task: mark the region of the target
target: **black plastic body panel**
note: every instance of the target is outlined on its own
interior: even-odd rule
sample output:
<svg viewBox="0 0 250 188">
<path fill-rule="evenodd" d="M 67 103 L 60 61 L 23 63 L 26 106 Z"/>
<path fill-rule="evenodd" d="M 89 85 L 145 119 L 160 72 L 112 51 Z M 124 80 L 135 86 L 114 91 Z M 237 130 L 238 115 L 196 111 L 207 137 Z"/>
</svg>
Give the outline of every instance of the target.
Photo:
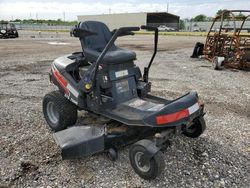
<svg viewBox="0 0 250 188">
<path fill-rule="evenodd" d="M 152 114 L 151 114 L 143 119 L 143 122 L 147 125 L 159 126 L 156 122 L 156 117 L 159 116 L 163 115 L 172 114 L 183 110 L 188 108 L 198 102 L 198 96 L 196 92 L 191 92 L 175 100 L 168 103 L 163 109 Z M 186 124 L 189 120 L 194 118 L 195 117 L 200 115 L 199 109 L 197 112 L 192 115 L 191 115 L 188 117 L 173 123 L 167 125 L 170 126 L 177 126 L 182 124 Z M 164 125 L 159 125 L 162 126 L 166 126 Z"/>
<path fill-rule="evenodd" d="M 66 56 L 57 59 L 53 64 L 68 82 L 73 87 L 79 92 L 79 96 L 76 98 L 70 95 L 69 99 L 73 101 L 77 101 L 77 106 L 81 109 L 93 112 L 118 121 L 131 126 L 145 126 L 158 128 L 159 127 L 169 127 L 185 125 L 189 124 L 194 119 L 203 115 L 203 109 L 202 107 L 194 113 L 189 116 L 174 122 L 158 125 L 155 117 L 164 115 L 171 114 L 181 111 L 190 107 L 198 102 L 198 96 L 196 92 L 191 92 L 175 100 L 171 101 L 147 94 L 151 88 L 151 82 L 147 83 L 137 80 L 141 75 L 134 63 L 134 62 L 111 64 L 100 64 L 97 80 L 98 80 L 97 85 L 92 93 L 86 93 L 79 87 L 81 87 L 65 69 L 69 65 L 74 63 L 74 57 L 80 56 L 78 55 L 72 57 Z M 149 104 L 151 101 L 156 106 L 161 103 L 164 107 L 153 111 L 129 107 L 126 103 L 132 100 L 145 101 Z M 52 74 L 51 79 L 63 92 L 63 89 Z M 96 90 L 100 87 L 100 91 Z M 100 98 L 99 96 L 98 92 L 100 92 Z"/>
<path fill-rule="evenodd" d="M 63 159 L 73 159 L 91 155 L 100 152 L 104 150 L 104 130 L 103 128 L 99 128 L 95 126 L 91 127 L 87 126 L 75 126 L 62 131 L 60 131 L 54 134 L 54 137 L 58 145 L 61 147 L 62 151 L 62 155 Z"/>
<path fill-rule="evenodd" d="M 164 99 L 153 96 L 148 95 L 149 98 L 142 98 L 147 101 L 152 101 L 159 104 L 164 104 L 163 108 L 154 112 L 146 110 L 141 110 L 127 106 L 126 104 L 121 104 L 117 106 L 113 110 L 111 109 L 104 109 L 98 113 L 111 119 L 112 119 L 116 120 L 128 125 L 135 126 L 146 126 L 156 128 L 165 128 L 186 125 L 190 123 L 193 119 L 201 117 L 204 113 L 203 111 L 203 107 L 201 107 L 194 113 L 190 115 L 186 118 L 173 122 L 161 125 L 156 124 L 156 117 L 160 115 L 165 115 L 174 113 L 188 108 L 194 104 L 198 102 L 198 97 L 196 92 L 191 92 L 173 101 L 169 101 Z"/>
</svg>

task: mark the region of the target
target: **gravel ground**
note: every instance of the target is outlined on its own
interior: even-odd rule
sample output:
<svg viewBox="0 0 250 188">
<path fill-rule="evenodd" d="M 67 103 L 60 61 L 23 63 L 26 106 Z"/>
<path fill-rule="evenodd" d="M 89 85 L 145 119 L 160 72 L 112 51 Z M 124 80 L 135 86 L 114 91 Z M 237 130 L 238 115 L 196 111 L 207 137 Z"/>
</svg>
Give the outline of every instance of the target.
<svg viewBox="0 0 250 188">
<path fill-rule="evenodd" d="M 56 88 L 48 82 L 48 72 L 50 68 L 50 63 L 58 56 L 80 50 L 78 39 L 69 38 L 67 34 L 42 33 L 41 39 L 37 33 L 21 32 L 21 39 L 0 40 L 0 125 L 1 129 L 0 134 L 1 138 L 0 143 L 0 187 L 131 187 L 250 187 L 250 81 L 250 72 L 237 71 L 233 70 L 213 71 L 210 62 L 203 60 L 190 59 L 189 56 L 196 41 L 205 38 L 193 37 L 182 37 L 166 36 L 160 38 L 160 50 L 150 73 L 150 78 L 153 84 L 152 93 L 156 95 L 172 99 L 182 95 L 191 90 L 197 90 L 201 98 L 205 101 L 207 129 L 199 139 L 192 139 L 182 136 L 173 137 L 172 144 L 164 153 L 166 166 L 162 175 L 153 181 L 145 181 L 132 171 L 128 157 L 128 146 L 119 151 L 119 159 L 114 162 L 110 161 L 105 154 L 99 154 L 79 160 L 63 161 L 60 155 L 60 151 L 53 139 L 52 134 L 48 129 L 42 113 L 42 99 L 45 94 Z M 119 41 L 120 45 L 137 49 L 138 64 L 141 68 L 150 57 L 152 36 L 136 36 L 132 38 L 124 38 Z M 79 117 L 85 121 L 96 121 L 84 113 L 80 113 Z"/>
</svg>

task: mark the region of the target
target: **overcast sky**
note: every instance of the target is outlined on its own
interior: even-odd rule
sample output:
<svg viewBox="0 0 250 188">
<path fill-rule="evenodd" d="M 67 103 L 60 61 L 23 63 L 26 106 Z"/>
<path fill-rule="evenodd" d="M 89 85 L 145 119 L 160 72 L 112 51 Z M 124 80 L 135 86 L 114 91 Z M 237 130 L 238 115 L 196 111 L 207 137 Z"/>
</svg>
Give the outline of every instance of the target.
<svg viewBox="0 0 250 188">
<path fill-rule="evenodd" d="M 36 19 L 57 19 L 59 18 L 64 19 L 64 12 L 65 14 L 65 20 L 76 20 L 78 15 L 104 14 L 108 14 L 111 9 L 111 13 L 139 12 L 167 11 L 167 2 L 169 2 L 169 12 L 178 15 L 182 18 L 190 18 L 196 15 L 200 14 L 204 14 L 208 16 L 214 16 L 218 9 L 250 9 L 250 0 L 157 0 L 125 0 L 121 1 L 111 0 L 102 0 L 104 1 L 96 0 L 60 0 L 22 0 L 18 1 L 10 0 L 0 0 L 0 20 L 3 19 L 7 20 L 19 18 L 22 19 L 27 19 L 31 18 Z"/>
</svg>

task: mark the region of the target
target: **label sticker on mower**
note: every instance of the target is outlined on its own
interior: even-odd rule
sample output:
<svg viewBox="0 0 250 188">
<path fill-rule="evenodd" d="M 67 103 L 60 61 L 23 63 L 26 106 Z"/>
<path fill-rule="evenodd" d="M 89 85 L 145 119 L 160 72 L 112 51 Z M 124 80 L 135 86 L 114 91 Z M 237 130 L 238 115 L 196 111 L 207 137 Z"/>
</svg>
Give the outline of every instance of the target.
<svg viewBox="0 0 250 188">
<path fill-rule="evenodd" d="M 161 109 L 166 105 L 162 104 L 157 104 L 147 101 L 140 99 L 136 99 L 131 101 L 128 103 L 128 106 L 141 110 L 148 111 L 157 111 Z"/>
<path fill-rule="evenodd" d="M 189 107 L 188 110 L 190 115 L 197 111 L 199 109 L 199 105 L 200 104 L 196 103 L 195 104 Z"/>
<path fill-rule="evenodd" d="M 127 80 L 123 80 L 121 81 L 120 81 L 116 83 L 115 83 L 117 91 L 117 93 L 122 93 L 130 91 L 129 90 L 129 85 Z"/>
<path fill-rule="evenodd" d="M 137 108 L 144 105 L 146 102 L 146 101 L 140 99 L 136 99 L 131 101 L 128 103 L 128 106 L 135 108 Z"/>
<path fill-rule="evenodd" d="M 164 109 L 162 108 L 166 106 L 163 104 L 156 104 L 151 108 L 147 109 L 147 111 L 158 111 L 162 109 Z"/>
<path fill-rule="evenodd" d="M 116 78 L 118 78 L 123 77 L 128 75 L 128 70 L 124 70 L 116 72 L 115 73 Z"/>
</svg>

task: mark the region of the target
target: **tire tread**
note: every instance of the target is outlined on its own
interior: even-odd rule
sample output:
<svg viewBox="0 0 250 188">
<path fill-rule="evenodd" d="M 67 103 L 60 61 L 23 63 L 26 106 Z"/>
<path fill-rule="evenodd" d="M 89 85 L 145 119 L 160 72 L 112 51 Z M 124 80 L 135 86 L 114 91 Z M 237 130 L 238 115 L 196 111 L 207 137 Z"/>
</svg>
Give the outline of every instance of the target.
<svg viewBox="0 0 250 188">
<path fill-rule="evenodd" d="M 64 129 L 71 125 L 75 124 L 77 120 L 77 106 L 75 105 L 63 96 L 60 92 L 61 91 L 54 91 L 45 95 L 43 102 L 43 110 L 45 118 L 51 129 L 55 131 L 59 131 Z M 55 105 L 58 110 L 59 116 L 59 122 L 56 124 L 58 125 L 51 125 L 51 123 L 48 118 L 46 114 L 46 105 L 48 101 L 53 101 Z"/>
</svg>

